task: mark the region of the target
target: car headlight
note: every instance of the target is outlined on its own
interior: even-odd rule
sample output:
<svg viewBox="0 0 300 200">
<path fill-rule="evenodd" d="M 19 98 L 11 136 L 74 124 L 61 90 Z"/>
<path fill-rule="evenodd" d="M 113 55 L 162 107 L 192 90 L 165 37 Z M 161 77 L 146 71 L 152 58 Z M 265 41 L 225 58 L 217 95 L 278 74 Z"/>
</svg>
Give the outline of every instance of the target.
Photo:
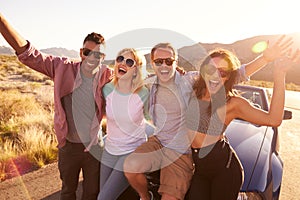
<svg viewBox="0 0 300 200">
<path fill-rule="evenodd" d="M 263 200 L 263 199 L 258 193 L 254 192 L 240 192 L 238 196 L 237 200 Z"/>
</svg>

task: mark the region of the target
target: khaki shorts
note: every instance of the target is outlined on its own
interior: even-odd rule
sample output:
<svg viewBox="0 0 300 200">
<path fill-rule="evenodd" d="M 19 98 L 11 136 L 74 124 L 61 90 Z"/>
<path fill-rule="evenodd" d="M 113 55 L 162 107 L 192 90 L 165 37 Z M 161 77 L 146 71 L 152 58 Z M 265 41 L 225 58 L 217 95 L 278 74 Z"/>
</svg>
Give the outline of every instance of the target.
<svg viewBox="0 0 300 200">
<path fill-rule="evenodd" d="M 128 156 L 127 160 L 130 161 L 125 170 L 134 173 L 145 173 L 155 171 L 161 169 L 160 177 L 160 181 L 159 194 L 166 193 L 179 199 L 183 199 L 190 185 L 190 182 L 193 175 L 193 162 L 191 154 L 181 154 L 171 149 L 162 146 L 159 140 L 155 136 L 151 136 L 148 141 L 144 143 L 135 150 L 132 154 Z"/>
</svg>

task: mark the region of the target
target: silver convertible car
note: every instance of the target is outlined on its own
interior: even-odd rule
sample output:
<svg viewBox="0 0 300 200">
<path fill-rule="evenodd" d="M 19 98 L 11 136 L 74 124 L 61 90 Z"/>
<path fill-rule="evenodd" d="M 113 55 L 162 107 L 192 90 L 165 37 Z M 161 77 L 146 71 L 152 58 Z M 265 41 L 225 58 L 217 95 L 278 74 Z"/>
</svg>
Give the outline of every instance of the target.
<svg viewBox="0 0 300 200">
<path fill-rule="evenodd" d="M 283 172 L 283 163 L 280 157 L 278 146 L 279 142 L 278 133 L 278 127 L 259 126 L 236 118 L 228 127 L 225 131 L 230 143 L 235 150 L 244 168 L 244 182 L 239 197 L 240 200 L 244 199 L 253 200 L 275 200 L 279 198 Z M 236 88 L 242 96 L 246 98 L 256 106 L 268 111 L 269 109 L 269 100 L 270 94 L 266 88 L 242 85 L 237 85 Z M 292 119 L 292 112 L 285 110 L 283 119 Z"/>
<path fill-rule="evenodd" d="M 278 127 L 259 126 L 240 119 L 234 119 L 227 128 L 225 133 L 228 138 L 230 143 L 235 150 L 244 168 L 244 182 L 239 195 L 238 200 L 275 200 L 279 199 L 281 185 L 283 172 L 283 163 L 280 157 L 278 146 L 279 141 L 278 134 Z M 255 106 L 267 111 L 269 110 L 269 99 L 271 95 L 266 88 L 262 88 L 253 86 L 241 85 L 236 85 L 235 88 L 242 96 L 246 98 Z M 153 172 L 147 176 L 149 184 L 149 189 L 153 191 L 155 199 L 160 199 L 160 195 L 156 192 L 159 185 L 159 172 Z M 134 198 L 133 189 L 129 188 L 119 199 L 140 199 L 137 197 Z M 285 110 L 283 119 L 292 119 L 292 112 Z M 187 194 L 185 200 L 189 199 Z"/>
</svg>

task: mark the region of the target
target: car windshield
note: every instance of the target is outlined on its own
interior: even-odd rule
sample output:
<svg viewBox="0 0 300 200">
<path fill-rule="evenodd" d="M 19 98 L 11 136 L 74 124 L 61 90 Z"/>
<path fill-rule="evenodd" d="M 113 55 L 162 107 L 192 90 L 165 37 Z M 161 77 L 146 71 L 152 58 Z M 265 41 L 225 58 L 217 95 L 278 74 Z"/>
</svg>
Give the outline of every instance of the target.
<svg viewBox="0 0 300 200">
<path fill-rule="evenodd" d="M 239 88 L 236 88 L 241 96 L 242 96 L 247 99 L 255 106 L 259 108 L 264 108 L 263 103 L 261 91 L 253 89 L 254 88 L 241 87 L 237 87 Z"/>
</svg>

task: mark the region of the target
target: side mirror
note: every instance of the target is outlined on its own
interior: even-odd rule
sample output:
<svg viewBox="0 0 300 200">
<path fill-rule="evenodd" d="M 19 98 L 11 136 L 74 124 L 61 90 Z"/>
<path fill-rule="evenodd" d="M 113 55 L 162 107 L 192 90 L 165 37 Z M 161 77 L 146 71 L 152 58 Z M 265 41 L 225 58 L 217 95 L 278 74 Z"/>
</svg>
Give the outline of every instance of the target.
<svg viewBox="0 0 300 200">
<path fill-rule="evenodd" d="M 284 113 L 283 120 L 292 119 L 292 111 L 284 110 Z"/>
</svg>

